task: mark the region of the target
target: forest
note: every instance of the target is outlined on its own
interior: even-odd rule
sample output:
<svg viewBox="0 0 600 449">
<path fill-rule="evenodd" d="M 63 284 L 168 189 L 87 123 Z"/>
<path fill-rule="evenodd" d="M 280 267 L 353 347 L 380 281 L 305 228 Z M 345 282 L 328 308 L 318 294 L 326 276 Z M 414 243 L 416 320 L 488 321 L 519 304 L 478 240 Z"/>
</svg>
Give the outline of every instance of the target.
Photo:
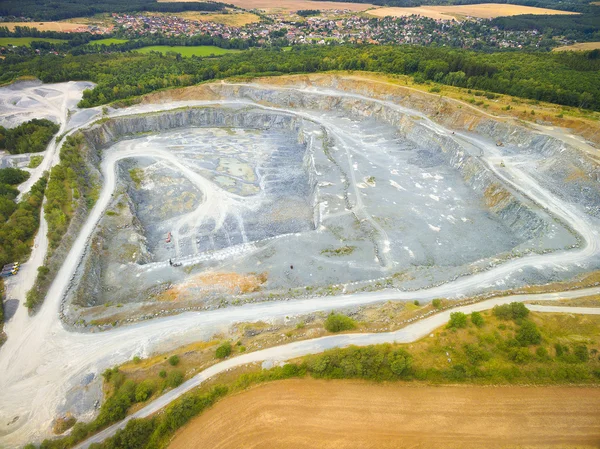
<svg viewBox="0 0 600 449">
<path fill-rule="evenodd" d="M 59 126 L 47 119 L 33 119 L 16 127 L 8 129 L 0 126 L 0 150 L 4 149 L 13 154 L 19 154 L 40 152 L 45 150 L 49 142 L 52 138 L 59 130 Z"/>
<path fill-rule="evenodd" d="M 38 21 L 52 21 L 76 17 L 89 16 L 100 13 L 124 13 L 141 11 L 164 12 L 203 11 L 220 11 L 226 6 L 222 3 L 210 2 L 172 2 L 160 3 L 155 0 L 102 0 L 93 2 L 78 0 L 3 0 L 0 4 L 0 16 L 28 17 Z"/>
<path fill-rule="evenodd" d="M 502 30 L 513 31 L 538 30 L 543 33 L 555 36 L 564 36 L 567 40 L 582 41 L 600 41 L 600 7 L 596 7 L 593 12 L 579 15 L 522 15 L 507 17 L 499 17 L 491 20 L 490 26 L 495 26 Z"/>
<path fill-rule="evenodd" d="M 124 100 L 164 88 L 187 86 L 206 81 L 236 76 L 274 75 L 342 70 L 355 70 L 410 75 L 418 82 L 434 82 L 465 88 L 469 88 L 600 111 L 600 51 L 582 52 L 535 53 L 522 52 L 482 53 L 457 49 L 409 46 L 298 46 L 289 51 L 277 49 L 255 49 L 214 58 L 183 58 L 177 55 L 123 53 L 56 56 L 50 55 L 28 58 L 8 56 L 0 63 L 0 82 L 8 82 L 24 75 L 34 76 L 45 82 L 58 82 L 72 80 L 89 80 L 98 83 L 94 89 L 85 91 L 80 106 L 89 107 Z"/>
<path fill-rule="evenodd" d="M 24 261 L 30 253 L 32 240 L 39 228 L 40 211 L 46 185 L 46 177 L 43 177 L 33 185 L 30 191 L 14 208 L 7 220 L 0 220 L 0 265 L 4 265 L 11 262 L 18 261 Z M 4 192 L 0 199 L 5 198 L 16 198 L 14 189 L 9 189 L 4 185 L 0 184 L 0 191 Z"/>
</svg>

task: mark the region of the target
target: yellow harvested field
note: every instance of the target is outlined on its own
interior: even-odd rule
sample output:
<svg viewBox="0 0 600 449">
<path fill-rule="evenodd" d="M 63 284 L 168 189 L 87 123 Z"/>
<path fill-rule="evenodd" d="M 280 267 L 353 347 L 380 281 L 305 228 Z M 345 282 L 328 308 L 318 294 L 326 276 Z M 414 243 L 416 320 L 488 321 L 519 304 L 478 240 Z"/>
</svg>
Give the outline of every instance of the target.
<svg viewBox="0 0 600 449">
<path fill-rule="evenodd" d="M 260 17 L 254 14 L 242 12 L 243 13 L 235 13 L 221 14 L 217 13 L 205 14 L 199 12 L 190 11 L 181 13 L 167 14 L 170 15 L 174 15 L 185 19 L 206 22 L 211 22 L 240 27 L 252 23 L 260 22 Z M 157 13 L 146 13 L 149 15 L 157 15 Z"/>
<path fill-rule="evenodd" d="M 265 384 L 225 399 L 191 422 L 175 435 L 168 449 L 235 449 L 239 448 L 300 449 L 318 448 L 327 449 L 371 448 L 376 449 L 425 448 L 596 448 L 600 431 L 600 389 L 592 387 L 532 387 L 510 386 L 492 387 L 472 386 L 420 386 L 397 383 L 373 383 L 357 381 L 330 381 L 306 379 L 295 379 Z"/>
<path fill-rule="evenodd" d="M 376 6 L 369 4 L 365 4 L 338 2 L 322 1 L 298 0 L 233 0 L 226 3 L 231 4 L 237 7 L 249 10 L 255 9 L 269 11 L 283 10 L 288 11 L 294 11 L 306 9 L 331 10 L 339 10 L 362 11 Z M 160 2 L 193 2 L 202 0 L 157 0 Z"/>
<path fill-rule="evenodd" d="M 378 17 L 392 16 L 396 17 L 407 16 L 415 14 L 436 19 L 452 20 L 451 19 L 461 20 L 467 17 L 486 18 L 488 19 L 503 16 L 510 16 L 526 14 L 547 15 L 555 15 L 562 14 L 566 15 L 579 14 L 573 12 L 533 7 L 508 4 L 485 3 L 485 4 L 462 5 L 446 6 L 432 6 L 410 7 L 406 8 L 400 7 L 392 7 L 380 8 L 368 11 L 367 13 Z"/>
<path fill-rule="evenodd" d="M 600 42 L 586 42 L 582 43 L 578 43 L 567 46 L 558 47 L 553 49 L 553 51 L 587 51 L 596 49 L 600 49 Z"/>
<path fill-rule="evenodd" d="M 79 23 L 63 22 L 5 22 L 0 25 L 8 27 L 9 31 L 14 31 L 15 27 L 20 26 L 22 27 L 25 26 L 32 28 L 36 28 L 40 31 L 49 31 L 72 32 L 82 32 L 88 30 L 88 25 Z"/>
</svg>

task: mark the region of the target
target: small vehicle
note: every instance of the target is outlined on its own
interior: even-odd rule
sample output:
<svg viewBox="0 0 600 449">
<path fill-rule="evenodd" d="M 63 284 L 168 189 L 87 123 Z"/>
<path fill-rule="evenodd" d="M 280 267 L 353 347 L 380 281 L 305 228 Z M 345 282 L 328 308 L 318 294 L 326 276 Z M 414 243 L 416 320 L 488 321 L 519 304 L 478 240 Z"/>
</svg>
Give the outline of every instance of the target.
<svg viewBox="0 0 600 449">
<path fill-rule="evenodd" d="M 171 232 L 168 232 L 166 240 L 166 243 L 170 243 L 171 241 Z"/>
<path fill-rule="evenodd" d="M 6 264 L 2 269 L 2 271 L 8 270 L 12 270 L 14 268 L 19 269 L 20 265 L 20 263 L 18 262 L 12 262 L 14 263 Z"/>
<path fill-rule="evenodd" d="M 18 272 L 18 268 L 19 267 L 15 268 L 4 270 L 0 273 L 0 277 L 2 277 L 2 278 L 16 275 Z"/>
</svg>

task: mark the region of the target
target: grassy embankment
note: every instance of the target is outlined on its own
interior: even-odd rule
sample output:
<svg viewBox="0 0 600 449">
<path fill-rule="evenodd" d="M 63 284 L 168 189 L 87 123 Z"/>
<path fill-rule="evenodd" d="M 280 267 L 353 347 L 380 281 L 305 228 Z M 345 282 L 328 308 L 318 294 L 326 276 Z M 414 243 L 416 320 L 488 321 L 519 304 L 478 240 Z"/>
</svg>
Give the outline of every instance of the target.
<svg viewBox="0 0 600 449">
<path fill-rule="evenodd" d="M 129 42 L 129 40 L 127 39 L 111 38 L 105 38 L 107 39 L 102 39 L 90 41 L 87 45 L 106 45 L 123 44 Z"/>
<path fill-rule="evenodd" d="M 165 54 L 170 52 L 179 54 L 184 57 L 199 56 L 203 57 L 210 56 L 216 56 L 231 53 L 239 52 L 239 50 L 224 49 L 216 46 L 163 46 L 160 45 L 156 46 L 152 46 L 144 47 L 134 51 L 142 53 L 158 52 Z"/>
<path fill-rule="evenodd" d="M 65 43 L 69 41 L 62 39 L 47 38 L 33 37 L 0 37 L 0 46 L 6 46 L 10 45 L 17 46 L 28 46 L 32 43 L 30 42 L 39 41 L 51 43 Z"/>
<path fill-rule="evenodd" d="M 510 384 L 554 385 L 559 384 L 597 384 L 600 380 L 600 316 L 579 316 L 556 314 L 529 313 L 522 305 L 516 304 L 469 316 L 459 313 L 453 314 L 447 326 L 438 329 L 430 336 L 410 344 L 394 344 L 336 349 L 294 360 L 282 367 L 265 370 L 256 365 L 241 367 L 210 380 L 168 406 L 164 412 L 150 419 L 134 420 L 107 443 L 97 446 L 114 449 L 128 447 L 124 441 L 134 439 L 138 448 L 164 448 L 175 431 L 226 394 L 239 391 L 261 382 L 296 377 L 335 379 L 353 378 L 374 381 L 398 381 L 428 384 L 468 383 L 489 385 Z M 230 351 L 237 352 L 244 347 L 244 340 L 230 347 L 226 342 L 215 350 L 215 341 L 199 345 L 196 352 L 187 347 L 175 352 L 143 360 L 138 359 L 104 373 L 107 397 L 96 420 L 89 424 L 77 423 L 70 436 L 55 442 L 45 442 L 44 449 L 69 447 L 100 429 L 120 419 L 198 372 L 194 367 L 217 361 L 219 355 L 227 357 Z M 353 327 L 360 331 L 360 323 L 343 321 Z M 188 357 L 195 352 L 195 361 Z"/>
</svg>

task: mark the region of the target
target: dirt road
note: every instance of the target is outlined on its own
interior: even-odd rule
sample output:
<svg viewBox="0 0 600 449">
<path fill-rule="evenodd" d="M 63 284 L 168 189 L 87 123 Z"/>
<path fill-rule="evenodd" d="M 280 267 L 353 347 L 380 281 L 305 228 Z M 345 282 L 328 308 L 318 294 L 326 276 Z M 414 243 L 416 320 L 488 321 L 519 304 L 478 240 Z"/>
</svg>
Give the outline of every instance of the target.
<svg viewBox="0 0 600 449">
<path fill-rule="evenodd" d="M 380 384 L 356 381 L 293 380 L 266 384 L 224 400 L 192 422 L 176 435 L 168 449 L 283 448 L 394 448 L 437 447 L 441 448 L 494 447 L 596 447 L 600 439 L 600 388 L 550 387 L 489 387 L 467 386 L 445 387 L 421 387 L 402 384 Z"/>
</svg>

